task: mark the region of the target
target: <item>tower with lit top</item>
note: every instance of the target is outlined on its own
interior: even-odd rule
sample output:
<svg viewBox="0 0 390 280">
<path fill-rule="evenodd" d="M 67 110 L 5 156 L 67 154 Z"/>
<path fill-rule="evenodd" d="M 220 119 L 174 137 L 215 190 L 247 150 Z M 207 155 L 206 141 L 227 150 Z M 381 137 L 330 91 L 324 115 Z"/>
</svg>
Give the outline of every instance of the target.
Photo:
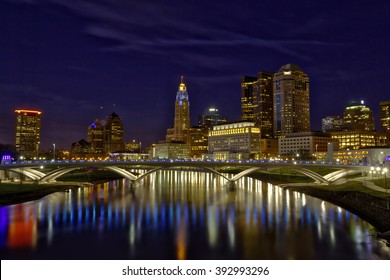
<svg viewBox="0 0 390 280">
<path fill-rule="evenodd" d="M 273 104 L 274 108 L 273 112 L 274 116 L 273 120 L 274 124 L 274 136 L 278 137 L 287 135 L 291 133 L 310 132 L 310 109 L 309 86 L 309 78 L 307 74 L 303 72 L 299 66 L 294 64 L 285 64 L 274 74 L 273 81 Z"/>
<path fill-rule="evenodd" d="M 181 80 L 179 86 L 176 96 L 175 105 L 175 109 L 174 124 L 173 128 L 169 128 L 167 131 L 166 140 L 168 142 L 183 141 L 187 143 L 188 141 L 190 125 L 190 105 L 188 93 L 184 82 L 184 78 L 185 77 L 181 76 Z"/>
</svg>

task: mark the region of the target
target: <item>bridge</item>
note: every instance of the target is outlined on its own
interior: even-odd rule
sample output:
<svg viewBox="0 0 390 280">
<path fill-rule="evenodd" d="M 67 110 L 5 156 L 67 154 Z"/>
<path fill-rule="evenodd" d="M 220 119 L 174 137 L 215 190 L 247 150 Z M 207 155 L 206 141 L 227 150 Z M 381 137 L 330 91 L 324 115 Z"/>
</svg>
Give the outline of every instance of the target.
<svg viewBox="0 0 390 280">
<path fill-rule="evenodd" d="M 132 182 L 137 182 L 149 175 L 160 170 L 176 168 L 182 168 L 195 169 L 201 171 L 213 173 L 226 179 L 229 184 L 233 184 L 241 178 L 259 170 L 271 170 L 285 168 L 292 169 L 313 179 L 315 183 L 325 185 L 333 184 L 345 176 L 357 173 L 366 172 L 370 169 L 371 165 L 362 164 L 356 165 L 350 165 L 327 162 L 299 161 L 282 161 L 260 160 L 227 161 L 199 160 L 106 160 L 100 161 L 94 160 L 90 161 L 62 160 L 54 161 L 40 161 L 18 162 L 12 162 L 1 164 L 0 169 L 22 175 L 40 184 L 56 182 L 56 179 L 65 174 L 77 169 L 96 168 L 109 170 L 116 173 Z M 217 169 L 224 167 L 230 167 L 244 169 L 232 177 L 228 177 Z M 311 170 L 310 167 L 325 167 L 337 170 L 323 176 Z M 138 175 L 130 171 L 135 169 L 145 169 L 149 171 L 141 175 Z M 45 173 L 40 170 L 44 167 L 51 170 Z M 380 167 L 375 165 L 375 168 Z"/>
</svg>

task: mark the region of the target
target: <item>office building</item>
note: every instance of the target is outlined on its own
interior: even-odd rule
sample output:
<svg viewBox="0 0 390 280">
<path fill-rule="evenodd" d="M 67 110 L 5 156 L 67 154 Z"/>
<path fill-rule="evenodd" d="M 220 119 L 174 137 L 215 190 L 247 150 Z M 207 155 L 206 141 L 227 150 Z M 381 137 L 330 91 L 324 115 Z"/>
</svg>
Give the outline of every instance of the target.
<svg viewBox="0 0 390 280">
<path fill-rule="evenodd" d="M 124 150 L 124 135 L 123 124 L 121 119 L 114 111 L 112 114 L 108 116 L 106 122 L 104 132 L 104 151 L 106 154 L 119 151 Z"/>
<path fill-rule="evenodd" d="M 385 132 L 367 131 L 350 131 L 339 131 L 331 132 L 331 136 L 339 141 L 339 149 L 360 149 L 368 147 L 381 147 L 388 146 L 390 143 L 389 135 Z"/>
<path fill-rule="evenodd" d="M 96 119 L 92 124 L 88 126 L 87 139 L 87 141 L 91 144 L 91 148 L 95 154 L 102 154 L 104 151 L 104 124 L 102 120 Z"/>
<path fill-rule="evenodd" d="M 155 158 L 162 159 L 189 159 L 190 157 L 190 145 L 183 142 L 164 142 L 166 143 L 161 143 L 155 144 L 153 157 Z"/>
<path fill-rule="evenodd" d="M 323 132 L 340 131 L 343 129 L 343 119 L 338 116 L 328 116 L 322 119 L 322 130 Z"/>
<path fill-rule="evenodd" d="M 242 121 L 247 121 L 254 122 L 255 116 L 254 118 L 255 94 L 256 87 L 257 81 L 257 77 L 244 76 L 242 77 L 241 78 L 241 117 Z"/>
<path fill-rule="evenodd" d="M 228 160 L 232 159 L 236 160 L 247 159 L 257 159 L 261 157 L 260 128 L 253 122 L 243 122 L 238 122 L 219 125 L 214 126 L 212 130 L 209 132 L 208 143 L 208 150 L 211 157 L 216 160 Z"/>
<path fill-rule="evenodd" d="M 224 124 L 222 123 L 227 123 L 228 121 L 226 117 L 221 116 L 218 109 L 214 107 L 211 107 L 207 109 L 207 110 L 203 115 L 199 116 L 199 127 L 201 127 L 208 133 L 209 130 L 215 125 Z"/>
<path fill-rule="evenodd" d="M 17 109 L 16 111 L 15 109 L 16 117 L 15 142 L 16 151 L 19 155 L 19 159 L 31 159 L 38 158 L 40 143 L 41 118 L 42 112 L 34 110 L 27 110 Z"/>
<path fill-rule="evenodd" d="M 205 128 L 201 127 L 191 127 L 189 131 L 189 136 L 190 154 L 191 158 L 202 158 L 202 155 L 207 153 L 208 151 L 208 132 L 203 129 Z"/>
<path fill-rule="evenodd" d="M 249 121 L 253 122 L 260 127 L 262 138 L 273 138 L 273 132 L 273 78 L 274 74 L 266 71 L 260 71 L 257 78 L 248 76 L 241 77 L 241 117 L 242 121 Z"/>
<path fill-rule="evenodd" d="M 274 75 L 273 84 L 274 104 L 274 136 L 279 137 L 291 133 L 310 132 L 310 109 L 309 86 L 309 79 L 307 74 L 303 72 L 301 68 L 297 65 L 292 64 L 288 64 L 281 67 Z"/>
<path fill-rule="evenodd" d="M 380 122 L 381 130 L 384 131 L 390 132 L 390 101 L 383 101 L 381 102 L 380 103 Z"/>
<path fill-rule="evenodd" d="M 328 142 L 336 142 L 337 144 L 338 139 L 332 139 L 331 134 L 322 132 L 306 132 L 304 133 L 295 133 L 289 134 L 284 137 L 279 138 L 279 152 L 281 157 L 291 158 L 298 159 L 313 159 L 315 153 L 320 152 L 326 152 L 328 147 Z"/>
<path fill-rule="evenodd" d="M 268 159 L 276 158 L 279 156 L 278 139 L 276 138 L 261 138 L 261 158 Z"/>
<path fill-rule="evenodd" d="M 138 141 L 134 140 L 128 142 L 126 142 L 125 146 L 125 150 L 128 152 L 137 153 L 141 153 L 142 143 Z"/>
<path fill-rule="evenodd" d="M 355 102 L 351 102 L 344 110 L 343 125 L 344 130 L 353 131 L 371 131 L 375 130 L 374 120 L 372 111 L 364 105 L 364 100 L 359 103 Z"/>
<path fill-rule="evenodd" d="M 374 147 L 372 148 L 368 147 L 360 149 L 352 150 L 328 150 L 328 152 L 318 152 L 316 161 L 337 162 L 343 164 L 356 164 L 360 163 L 369 164 L 377 164 L 389 166 L 390 162 L 390 148 L 382 147 Z M 367 167 L 367 171 L 371 170 Z M 379 167 L 375 167 L 375 170 Z"/>
<path fill-rule="evenodd" d="M 175 109 L 174 124 L 173 128 L 168 128 L 166 136 L 166 142 L 183 141 L 188 144 L 189 140 L 190 118 L 190 106 L 188 93 L 185 85 L 183 75 L 176 95 L 175 105 Z"/>
</svg>

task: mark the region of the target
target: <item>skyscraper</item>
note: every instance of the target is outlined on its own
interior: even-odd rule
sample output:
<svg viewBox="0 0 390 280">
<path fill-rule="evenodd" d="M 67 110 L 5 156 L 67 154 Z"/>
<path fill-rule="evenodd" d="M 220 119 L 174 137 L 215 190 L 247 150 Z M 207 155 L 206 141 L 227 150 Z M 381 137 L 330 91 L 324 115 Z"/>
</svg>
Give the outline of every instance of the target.
<svg viewBox="0 0 390 280">
<path fill-rule="evenodd" d="M 264 71 L 260 71 L 257 78 L 248 76 L 241 77 L 241 119 L 244 121 L 251 121 L 261 128 L 261 138 L 273 138 L 273 78 L 273 73 Z"/>
<path fill-rule="evenodd" d="M 380 102 L 380 120 L 381 130 L 390 132 L 390 101 L 384 101 Z"/>
<path fill-rule="evenodd" d="M 181 76 L 181 80 L 176 96 L 175 105 L 175 109 L 174 124 L 173 128 L 169 128 L 167 131 L 166 140 L 168 142 L 179 141 L 183 141 L 188 143 L 189 139 L 190 119 L 190 106 L 188 93 L 186 87 L 184 83 L 184 78 L 185 77 Z"/>
<path fill-rule="evenodd" d="M 257 82 L 257 77 L 244 76 L 242 77 L 241 78 L 241 117 L 242 121 L 249 121 L 253 122 L 255 118 L 254 115 L 254 110 L 255 102 L 254 102 L 256 86 Z"/>
<path fill-rule="evenodd" d="M 16 150 L 19 154 L 19 156 L 22 156 L 26 159 L 30 159 L 37 158 L 39 150 L 40 142 L 41 114 L 43 114 L 39 111 L 31 110 L 24 110 L 19 109 L 15 110 L 16 116 L 16 123 L 15 144 Z"/>
<path fill-rule="evenodd" d="M 274 76 L 273 84 L 274 114 L 274 136 L 281 136 L 291 133 L 304 132 L 310 132 L 310 110 L 309 87 L 309 78 L 298 65 L 291 64 L 287 64 L 282 66 Z"/>
<path fill-rule="evenodd" d="M 361 103 L 352 102 L 345 108 L 344 113 L 343 124 L 344 130 L 351 131 L 371 131 L 375 130 L 374 120 L 372 111 L 364 105 L 364 101 L 359 102 Z"/>
<path fill-rule="evenodd" d="M 122 150 L 124 149 L 124 133 L 122 121 L 120 117 L 114 112 L 112 114 L 107 117 L 107 119 L 104 132 L 104 151 L 105 153 L 109 153 Z"/>
<path fill-rule="evenodd" d="M 98 119 L 96 119 L 92 124 L 88 126 L 88 128 L 87 141 L 92 145 L 91 149 L 95 152 L 93 153 L 102 154 L 104 151 L 104 126 L 102 121 Z"/>
<path fill-rule="evenodd" d="M 218 125 L 220 124 L 227 123 L 227 118 L 221 116 L 218 109 L 214 107 L 210 107 L 203 115 L 199 116 L 199 126 L 203 128 L 204 130 L 208 132 L 214 125 Z"/>
<path fill-rule="evenodd" d="M 273 110 L 273 78 L 274 74 L 269 72 L 263 71 L 258 72 L 258 77 L 255 91 L 254 106 L 254 121 L 256 125 L 260 127 L 261 131 L 261 138 L 272 138 L 274 133 L 273 125 L 273 117 L 274 119 Z"/>
</svg>

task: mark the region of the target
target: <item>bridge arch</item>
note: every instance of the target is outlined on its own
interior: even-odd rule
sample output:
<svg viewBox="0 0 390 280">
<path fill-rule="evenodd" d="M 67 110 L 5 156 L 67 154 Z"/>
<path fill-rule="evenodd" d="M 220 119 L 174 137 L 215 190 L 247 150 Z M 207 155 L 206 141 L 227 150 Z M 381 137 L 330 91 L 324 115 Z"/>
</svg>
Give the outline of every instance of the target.
<svg viewBox="0 0 390 280">
<path fill-rule="evenodd" d="M 46 175 L 44 173 L 34 169 L 26 167 L 18 167 L 20 168 L 16 168 L 8 169 L 12 172 L 25 176 L 30 179 L 35 180 L 39 180 L 42 176 Z"/>
<path fill-rule="evenodd" d="M 46 174 L 38 180 L 42 183 L 45 182 L 50 182 L 54 181 L 59 177 L 74 170 L 85 168 L 85 166 L 78 166 L 76 167 L 66 167 L 60 168 Z M 134 182 L 137 178 L 137 176 L 136 176 L 130 172 L 122 168 L 120 168 L 116 166 L 105 166 L 104 168 L 112 171 Z M 94 167 L 92 164 L 90 167 Z"/>
<path fill-rule="evenodd" d="M 313 171 L 303 168 L 294 166 L 289 168 L 296 170 L 299 172 L 313 179 L 315 182 L 324 184 L 328 185 L 329 183 L 329 181 L 325 178 Z M 264 167 L 254 167 L 247 169 L 237 174 L 232 178 L 231 177 L 230 181 L 234 182 L 245 176 L 257 171 L 257 170 L 264 169 Z M 278 168 L 273 168 L 276 169 Z"/>
</svg>

